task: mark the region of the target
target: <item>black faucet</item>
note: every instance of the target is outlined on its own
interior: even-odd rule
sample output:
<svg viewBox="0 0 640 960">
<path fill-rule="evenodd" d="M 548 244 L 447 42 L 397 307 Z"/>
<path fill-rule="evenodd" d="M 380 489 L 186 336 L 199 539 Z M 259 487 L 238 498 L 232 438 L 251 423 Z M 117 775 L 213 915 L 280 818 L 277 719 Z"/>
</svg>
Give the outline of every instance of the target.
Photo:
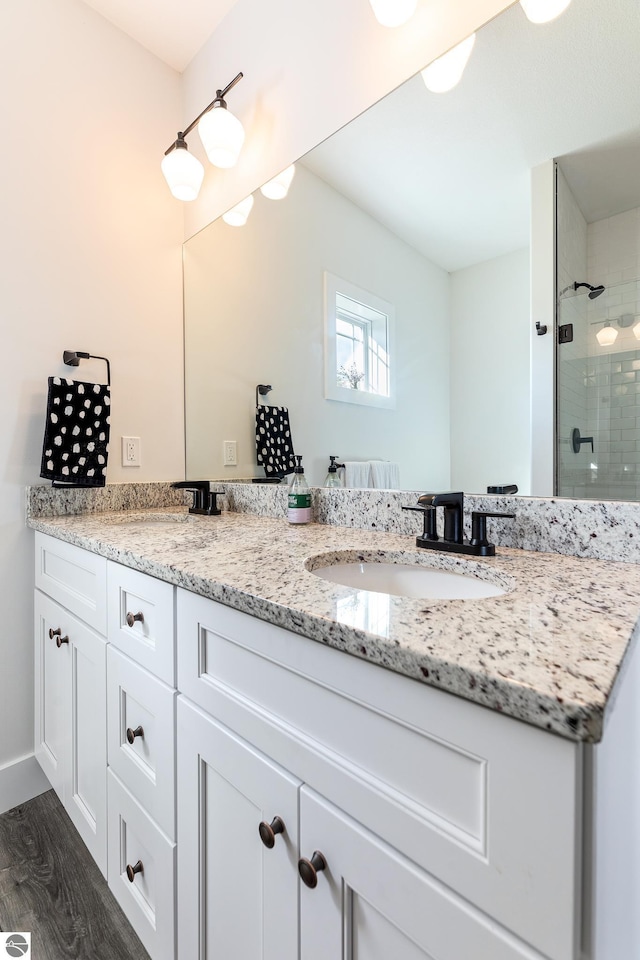
<svg viewBox="0 0 640 960">
<path fill-rule="evenodd" d="M 193 504 L 189 509 L 189 513 L 203 515 L 220 515 L 221 511 L 217 504 L 217 495 L 223 495 L 219 492 L 210 490 L 210 481 L 183 481 L 171 483 L 172 488 L 190 490 L 193 494 Z"/>
<path fill-rule="evenodd" d="M 472 511 L 472 533 L 470 541 L 463 538 L 463 520 L 464 496 L 462 492 L 422 495 L 418 500 L 418 505 L 414 507 L 405 507 L 401 509 L 424 512 L 424 533 L 416 538 L 416 545 L 421 548 L 486 557 L 495 555 L 495 545 L 487 540 L 487 518 L 515 518 L 514 514 Z M 439 506 L 444 507 L 444 538 L 439 539 L 436 528 L 436 511 Z"/>
</svg>

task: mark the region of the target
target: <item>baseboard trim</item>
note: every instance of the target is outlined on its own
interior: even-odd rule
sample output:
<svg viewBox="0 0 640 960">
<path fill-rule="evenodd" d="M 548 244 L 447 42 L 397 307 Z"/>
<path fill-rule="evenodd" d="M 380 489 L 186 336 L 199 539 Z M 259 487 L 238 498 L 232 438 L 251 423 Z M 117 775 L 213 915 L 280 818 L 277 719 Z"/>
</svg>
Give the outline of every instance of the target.
<svg viewBox="0 0 640 960">
<path fill-rule="evenodd" d="M 0 767 L 0 814 L 41 794 L 51 788 L 50 784 L 33 754 L 18 759 Z"/>
</svg>

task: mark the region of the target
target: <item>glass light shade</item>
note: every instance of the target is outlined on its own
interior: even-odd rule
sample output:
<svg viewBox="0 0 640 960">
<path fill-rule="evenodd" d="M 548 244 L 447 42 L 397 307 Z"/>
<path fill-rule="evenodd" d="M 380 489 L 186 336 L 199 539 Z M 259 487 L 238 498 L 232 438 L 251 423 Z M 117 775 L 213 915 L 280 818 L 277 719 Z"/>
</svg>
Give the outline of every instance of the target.
<svg viewBox="0 0 640 960">
<path fill-rule="evenodd" d="M 176 147 L 163 158 L 161 165 L 162 172 L 168 184 L 173 196 L 182 201 L 191 201 L 197 198 L 204 176 L 204 167 L 197 158 L 190 153 L 186 147 Z"/>
<path fill-rule="evenodd" d="M 252 209 L 254 201 L 253 195 L 250 195 L 225 213 L 222 218 L 228 225 L 235 226 L 244 226 Z"/>
<path fill-rule="evenodd" d="M 595 334 L 598 342 L 601 346 L 605 346 L 612 345 L 618 337 L 618 330 L 607 324 Z"/>
<path fill-rule="evenodd" d="M 417 0 L 370 0 L 371 6 L 376 17 L 383 26 L 392 27 L 400 26 L 408 21 L 416 10 L 417 4 Z"/>
<path fill-rule="evenodd" d="M 267 198 L 276 200 L 285 198 L 295 173 L 295 165 L 292 164 L 278 175 L 263 185 L 260 189 L 262 194 Z"/>
<path fill-rule="evenodd" d="M 476 37 L 474 33 L 423 70 L 422 75 L 425 84 L 430 91 L 436 93 L 447 92 L 455 87 L 461 78 L 474 46 Z"/>
<path fill-rule="evenodd" d="M 532 22 L 537 24 L 549 22 L 557 17 L 566 10 L 572 0 L 520 0 L 521 5 L 528 19 Z"/>
<path fill-rule="evenodd" d="M 240 121 L 223 106 L 215 106 L 201 118 L 198 124 L 198 131 L 208 158 L 211 163 L 220 168 L 231 168 L 236 164 L 245 136 L 244 129 Z"/>
</svg>

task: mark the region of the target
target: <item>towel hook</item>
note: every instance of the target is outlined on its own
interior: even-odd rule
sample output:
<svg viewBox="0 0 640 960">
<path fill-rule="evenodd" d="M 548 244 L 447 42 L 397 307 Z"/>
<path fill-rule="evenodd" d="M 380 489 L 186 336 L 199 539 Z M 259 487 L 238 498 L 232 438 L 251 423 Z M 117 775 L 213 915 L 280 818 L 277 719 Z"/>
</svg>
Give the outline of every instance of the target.
<svg viewBox="0 0 640 960">
<path fill-rule="evenodd" d="M 110 386 L 110 361 L 105 357 L 96 355 L 92 355 L 87 352 L 65 350 L 63 353 L 63 362 L 67 365 L 76 367 L 79 366 L 80 359 L 99 359 L 105 361 L 107 368 L 107 386 Z"/>
<path fill-rule="evenodd" d="M 272 389 L 272 385 L 258 384 L 256 387 L 256 407 L 260 405 L 259 396 L 266 396 Z"/>
</svg>

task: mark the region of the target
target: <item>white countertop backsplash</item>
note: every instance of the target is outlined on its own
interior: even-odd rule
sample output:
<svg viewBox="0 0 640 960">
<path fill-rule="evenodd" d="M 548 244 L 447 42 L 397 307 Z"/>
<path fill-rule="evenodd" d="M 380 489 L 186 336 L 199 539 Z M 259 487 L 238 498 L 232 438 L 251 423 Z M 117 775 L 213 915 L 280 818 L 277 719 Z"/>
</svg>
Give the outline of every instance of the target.
<svg viewBox="0 0 640 960">
<path fill-rule="evenodd" d="M 516 514 L 515 520 L 489 520 L 489 539 L 498 545 L 528 550 L 634 563 L 640 562 L 640 502 L 572 500 L 465 494 L 466 536 L 470 533 L 471 510 L 497 511 Z M 189 492 L 171 489 L 169 482 L 112 484 L 102 488 L 68 490 L 42 485 L 27 487 L 27 517 L 45 517 L 187 504 L 192 501 Z M 402 505 L 414 505 L 422 491 L 400 491 L 312 488 L 315 520 L 320 523 L 415 535 L 422 529 L 421 516 L 401 510 Z M 287 485 L 254 484 L 245 482 L 211 481 L 212 488 L 225 492 L 219 503 L 225 509 L 267 517 L 286 517 Z"/>
</svg>

